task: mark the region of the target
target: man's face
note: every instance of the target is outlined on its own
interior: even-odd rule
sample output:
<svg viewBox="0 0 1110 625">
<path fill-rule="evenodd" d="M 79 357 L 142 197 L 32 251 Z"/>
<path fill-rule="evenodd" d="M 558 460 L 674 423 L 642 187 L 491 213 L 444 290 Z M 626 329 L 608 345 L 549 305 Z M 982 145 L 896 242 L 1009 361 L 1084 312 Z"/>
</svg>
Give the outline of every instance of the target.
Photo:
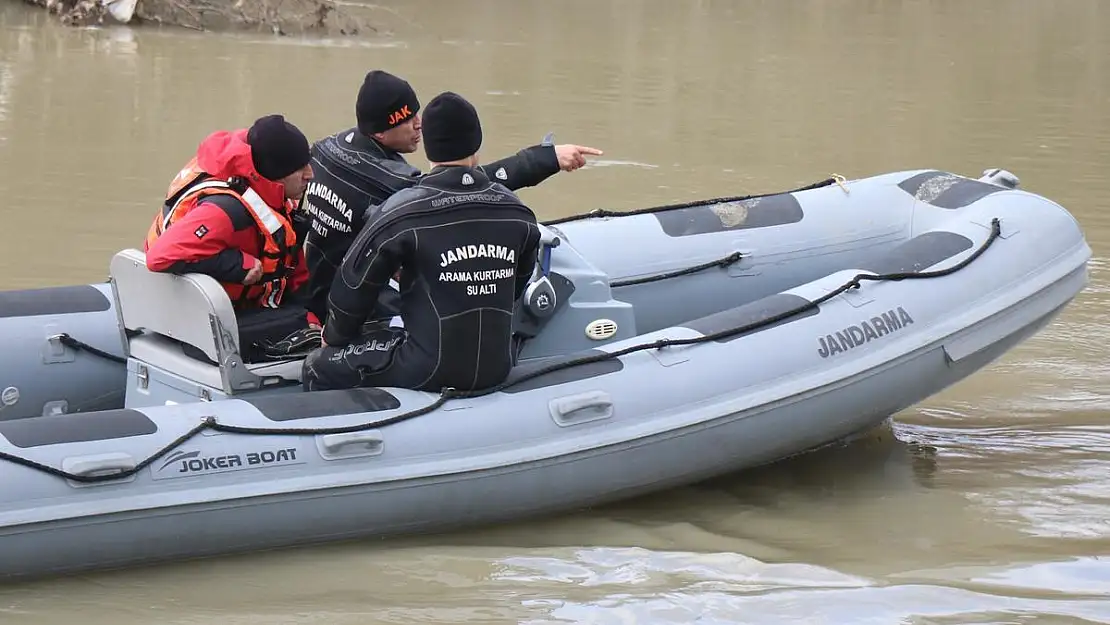
<svg viewBox="0 0 1110 625">
<path fill-rule="evenodd" d="M 313 172 L 310 164 L 306 164 L 303 168 L 281 179 L 280 182 L 283 186 L 285 191 L 285 198 L 294 200 L 299 199 L 304 193 L 310 180 L 313 178 Z"/>
<path fill-rule="evenodd" d="M 383 145 L 399 153 L 407 154 L 415 152 L 418 148 L 421 138 L 421 118 L 419 112 L 403 123 L 384 132 L 373 134 L 374 138 Z"/>
</svg>

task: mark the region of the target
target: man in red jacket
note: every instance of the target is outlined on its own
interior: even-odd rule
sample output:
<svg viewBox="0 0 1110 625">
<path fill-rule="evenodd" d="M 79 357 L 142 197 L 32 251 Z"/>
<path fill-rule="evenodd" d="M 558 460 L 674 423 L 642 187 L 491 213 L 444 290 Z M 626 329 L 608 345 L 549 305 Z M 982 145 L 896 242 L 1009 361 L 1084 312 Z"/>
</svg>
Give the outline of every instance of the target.
<svg viewBox="0 0 1110 625">
<path fill-rule="evenodd" d="M 301 243 L 308 221 L 295 210 L 311 177 L 309 143 L 302 132 L 279 115 L 269 115 L 256 120 L 250 129 L 213 132 L 200 143 L 196 154 L 170 184 L 163 207 L 150 227 L 144 248 L 148 270 L 159 272 L 206 274 L 220 281 L 238 312 L 240 355 L 247 361 L 290 355 L 319 345 L 319 322 L 304 306 L 302 288 L 308 277 Z"/>
</svg>

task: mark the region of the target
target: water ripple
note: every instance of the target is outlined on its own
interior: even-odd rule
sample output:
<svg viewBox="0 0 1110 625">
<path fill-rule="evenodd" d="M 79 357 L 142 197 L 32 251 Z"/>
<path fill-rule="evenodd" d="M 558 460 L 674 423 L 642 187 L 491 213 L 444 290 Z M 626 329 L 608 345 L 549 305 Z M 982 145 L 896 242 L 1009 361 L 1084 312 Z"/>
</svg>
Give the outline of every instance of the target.
<svg viewBox="0 0 1110 625">
<path fill-rule="evenodd" d="M 725 584 L 733 590 L 748 592 L 763 592 L 775 589 L 805 587 L 857 587 L 869 585 L 867 579 L 837 573 L 815 565 L 786 563 L 780 564 L 765 564 L 753 558 L 734 553 L 659 552 L 638 548 L 594 548 L 575 551 L 576 561 L 555 557 L 510 557 L 500 561 L 504 567 L 494 578 L 500 581 L 573 583 L 581 586 L 624 585 L 656 582 L 665 577 L 677 577 Z"/>
<path fill-rule="evenodd" d="M 494 580 L 529 585 L 522 606 L 546 614 L 520 622 L 532 625 L 563 623 L 619 624 L 636 623 L 779 623 L 794 619 L 812 623 L 923 623 L 927 619 L 955 619 L 964 623 L 1015 617 L 1031 612 L 1093 623 L 1110 623 L 1110 559 L 1088 558 L 996 569 L 969 567 L 922 571 L 890 576 L 891 583 L 875 581 L 810 565 L 768 564 L 736 554 L 660 553 L 634 549 L 591 549 L 576 551 L 572 558 L 549 557 L 507 558 Z M 606 593 L 605 586 L 620 588 Z M 559 591 L 558 585 L 575 587 Z"/>
</svg>

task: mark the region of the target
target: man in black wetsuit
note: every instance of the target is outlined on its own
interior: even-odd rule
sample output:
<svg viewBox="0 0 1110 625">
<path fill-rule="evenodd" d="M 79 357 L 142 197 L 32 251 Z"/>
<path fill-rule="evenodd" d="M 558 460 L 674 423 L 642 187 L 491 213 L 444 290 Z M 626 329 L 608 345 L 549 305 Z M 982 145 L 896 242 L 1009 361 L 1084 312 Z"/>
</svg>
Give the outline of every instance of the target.
<svg viewBox="0 0 1110 625">
<path fill-rule="evenodd" d="M 313 179 L 306 191 L 303 207 L 312 218 L 311 228 L 306 238 L 306 263 L 310 274 L 307 288 L 309 299 L 308 309 L 322 319 L 326 316 L 328 292 L 344 255 L 365 222 L 367 208 L 380 204 L 393 194 L 417 183 L 423 173 L 405 161 L 403 154 L 415 152 L 421 139 L 420 103 L 408 82 L 385 71 L 375 70 L 367 73 L 356 100 L 357 126 L 320 140 L 312 146 Z M 511 190 L 537 185 L 559 171 L 572 171 L 586 164 L 585 155 L 601 155 L 601 150 L 570 144 L 552 145 L 546 142 L 519 150 L 515 155 L 477 168 Z M 383 292 L 383 304 L 374 317 L 395 315 L 396 291 L 388 289 Z"/>
<path fill-rule="evenodd" d="M 303 382 L 306 391 L 367 386 L 390 386 L 432 391 L 448 387 L 464 390 L 489 387 L 503 382 L 513 365 L 513 311 L 536 266 L 540 235 L 535 215 L 513 192 L 478 168 L 477 152 L 483 140 L 480 122 L 474 107 L 459 95 L 447 91 L 428 102 L 424 123 L 425 150 L 433 169 L 413 186 L 393 194 L 371 217 L 342 263 L 330 292 L 327 315 L 322 334 L 325 346 L 311 353 L 304 363 Z M 390 277 L 399 271 L 401 317 L 405 327 L 362 331 Z"/>
</svg>

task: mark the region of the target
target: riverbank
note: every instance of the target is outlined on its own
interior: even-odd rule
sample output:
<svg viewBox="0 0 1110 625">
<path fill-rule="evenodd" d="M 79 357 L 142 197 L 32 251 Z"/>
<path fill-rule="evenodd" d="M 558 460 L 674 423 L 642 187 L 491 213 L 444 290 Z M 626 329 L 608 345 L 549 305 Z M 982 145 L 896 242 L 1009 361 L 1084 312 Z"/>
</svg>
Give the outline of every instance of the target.
<svg viewBox="0 0 1110 625">
<path fill-rule="evenodd" d="M 360 16 L 345 3 L 342 7 L 332 0 L 24 0 L 24 2 L 44 9 L 57 16 L 62 23 L 71 26 L 90 26 L 115 23 L 134 25 L 148 24 L 180 27 L 202 31 L 266 31 L 281 35 L 314 33 L 332 35 L 355 35 L 367 32 L 378 32 L 365 16 Z"/>
</svg>

